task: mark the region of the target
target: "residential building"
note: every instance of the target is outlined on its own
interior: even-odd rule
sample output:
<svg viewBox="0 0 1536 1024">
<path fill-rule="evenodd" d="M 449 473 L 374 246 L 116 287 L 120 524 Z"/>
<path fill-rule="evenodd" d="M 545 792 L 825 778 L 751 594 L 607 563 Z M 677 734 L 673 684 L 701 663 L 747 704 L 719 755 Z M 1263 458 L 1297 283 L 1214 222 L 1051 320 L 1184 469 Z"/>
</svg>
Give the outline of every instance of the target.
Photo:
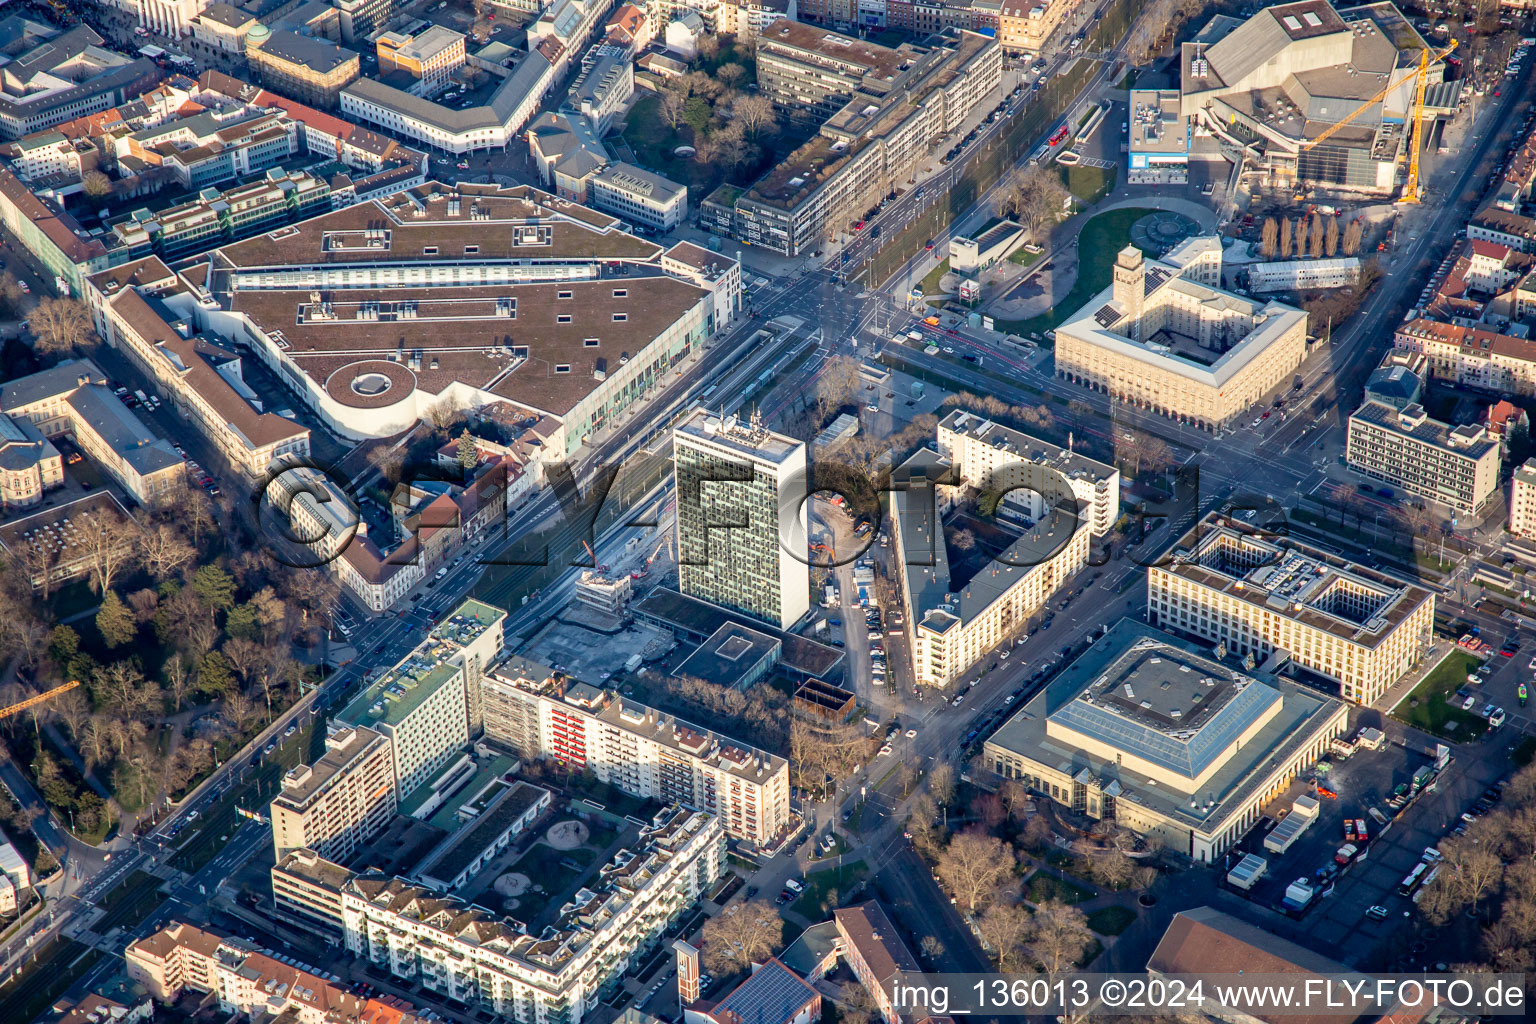
<svg viewBox="0 0 1536 1024">
<path fill-rule="evenodd" d="M 92 573 L 100 543 L 105 542 L 121 559 L 130 557 L 139 541 L 136 522 L 109 491 L 99 490 L 79 499 L 0 524 L 0 545 L 10 562 L 26 573 L 35 590 L 50 593 L 60 584 Z"/>
<path fill-rule="evenodd" d="M 426 1024 L 428 1018 L 418 1015 L 410 1004 L 390 995 L 367 997 L 356 995 L 333 974 L 271 953 L 240 937 L 223 935 L 182 922 L 172 922 L 147 937 L 130 942 L 123 952 L 127 974 L 161 1003 L 174 1003 L 187 991 L 205 994 L 225 1013 L 259 1018 L 270 1015 L 294 1020 L 296 1024 L 342 1024 L 359 1021 L 394 1024 Z"/>
<path fill-rule="evenodd" d="M 733 838 L 769 849 L 785 836 L 791 822 L 788 764 L 783 758 L 586 683 L 573 681 L 537 663 L 510 657 L 482 678 L 484 736 L 528 758 L 550 758 L 575 770 L 590 770 L 596 778 L 635 796 L 697 808 L 716 816 Z"/>
<path fill-rule="evenodd" d="M 236 109 L 228 111 L 209 111 L 146 128 L 115 140 L 113 148 L 118 161 L 131 157 L 143 165 L 165 167 L 180 186 L 195 190 L 250 175 L 288 160 L 299 151 L 298 125 L 282 113 Z"/>
<path fill-rule="evenodd" d="M 269 806 L 273 837 L 278 861 L 293 849 L 310 849 L 328 860 L 342 861 L 375 836 L 389 823 L 398 803 L 389 738 L 365 726 L 343 727 L 331 731 L 325 738 L 326 752 L 312 765 L 300 764 L 284 774 L 281 791 Z"/>
<path fill-rule="evenodd" d="M 252 69 L 267 87 L 305 103 L 327 108 L 336 108 L 343 89 L 358 79 L 360 74 L 360 56 L 354 51 L 346 50 L 329 41 L 302 35 L 287 29 L 272 30 L 258 24 L 247 32 L 245 54 Z"/>
<path fill-rule="evenodd" d="M 1464 513 L 1476 513 L 1498 489 L 1502 448 L 1481 423 L 1455 426 L 1430 418 L 1422 405 L 1410 404 L 1400 410 L 1382 402 L 1368 401 L 1349 417 L 1346 451 L 1346 463 L 1355 470 Z"/>
<path fill-rule="evenodd" d="M 150 504 L 171 497 L 185 486 L 185 464 L 169 442 L 155 434 L 112 393 L 101 370 L 89 360 L 66 360 L 47 370 L 6 382 L 0 389 L 0 411 L 13 420 L 26 419 L 41 436 L 51 439 L 67 436 L 139 504 Z"/>
<path fill-rule="evenodd" d="M 656 29 L 656 19 L 652 18 L 645 9 L 634 4 L 623 3 L 614 10 L 605 27 L 605 43 L 619 48 L 632 57 L 646 48 L 654 37 Z"/>
<path fill-rule="evenodd" d="M 1040 520 L 1055 497 L 1068 492 L 1084 511 L 1085 524 L 1094 537 L 1103 537 L 1112 529 L 1120 514 L 1120 475 L 1117 468 L 957 408 L 940 421 L 937 430 L 938 450 L 967 487 L 1002 493 L 999 509 L 1018 508 L 1028 519 Z"/>
<path fill-rule="evenodd" d="M 239 339 L 340 435 L 352 438 L 389 436 L 408 428 L 441 400 L 466 409 L 508 402 L 532 417 L 553 416 L 563 428 L 548 441 L 563 459 L 613 419 L 638 405 L 714 332 L 724 328 L 719 297 L 739 287 L 739 278 L 723 272 L 731 261 L 717 256 L 718 274 L 613 274 L 613 265 L 659 269 L 665 249 L 622 230 L 617 220 L 526 186 L 430 184 L 315 217 L 299 224 L 222 247 L 183 270 L 183 279 L 197 295 L 196 320 L 205 333 Z"/>
<path fill-rule="evenodd" d="M 14 418 L 0 413 L 0 510 L 8 512 L 33 506 L 41 502 L 45 491 L 64 484 L 63 458 L 55 446 L 25 417 Z"/>
<path fill-rule="evenodd" d="M 833 913 L 837 939 L 837 950 L 874 1003 L 884 1024 L 900 1024 L 909 1018 L 891 1000 L 893 985 L 901 973 L 918 973 L 922 969 L 877 900 L 836 909 Z"/>
<path fill-rule="evenodd" d="M 1251 668 L 1237 669 L 1222 655 L 1124 618 L 1068 666 L 987 740 L 983 755 L 990 769 L 1080 814 L 1158 837 L 1170 848 L 1199 862 L 1216 861 L 1264 816 L 1264 807 L 1328 750 L 1328 742 L 1348 729 L 1348 707 L 1342 702 Z"/>
<path fill-rule="evenodd" d="M 523 922 L 501 917 L 432 888 L 370 872 L 353 876 L 303 850 L 291 854 L 273 868 L 274 891 L 280 914 L 340 933 L 350 954 L 368 958 L 374 968 L 402 981 L 416 982 L 435 995 L 524 1024 L 557 1019 L 580 1024 L 657 945 L 668 927 L 689 911 L 720 876 L 726 857 L 726 834 L 715 816 L 674 806 L 665 809 L 640 830 L 638 842 L 604 866 L 579 892 L 554 894 L 566 901 L 553 922 L 534 935 Z"/>
<path fill-rule="evenodd" d="M 1242 22 L 1234 18 L 1215 19 L 1197 39 L 1180 44 L 1181 113 L 1233 151 L 1242 150 L 1246 168 L 1259 171 L 1268 187 L 1287 188 L 1314 184 L 1371 195 L 1386 195 L 1397 189 L 1399 165 L 1408 154 L 1410 111 L 1419 102 L 1428 121 L 1449 117 L 1459 105 L 1460 83 L 1444 81 L 1445 61 L 1431 60 L 1425 90 L 1416 93 L 1416 69 L 1423 53 L 1435 49 L 1415 31 L 1411 20 L 1389 2 L 1337 9 L 1323 0 L 1303 0 L 1265 7 Z"/>
<path fill-rule="evenodd" d="M 0 224 L 49 272 L 61 279 L 65 290 L 76 296 L 80 296 L 83 276 L 110 266 L 111 259 L 105 244 L 84 231 L 76 220 L 55 203 L 38 197 L 10 171 L 0 168 Z"/>
<path fill-rule="evenodd" d="M 716 189 L 700 206 L 700 222 L 707 230 L 793 257 L 821 248 L 827 239 L 841 234 L 890 192 L 905 185 L 929 158 L 931 143 L 959 127 L 1001 84 L 1002 50 L 991 36 L 953 30 L 893 49 L 831 33 L 815 27 L 779 19 L 757 38 L 758 79 L 763 91 L 788 117 L 822 122 L 816 134 L 745 191 L 729 184 Z"/>
<path fill-rule="evenodd" d="M 20 179 L 36 187 L 48 187 L 57 194 L 59 184 L 79 181 L 84 174 L 100 166 L 101 154 L 90 141 L 68 138 L 56 130 L 51 129 L 29 135 L 0 147 L 0 152 L 7 157 L 11 172 Z"/>
<path fill-rule="evenodd" d="M 931 450 L 921 449 L 892 473 L 892 546 L 899 554 L 899 582 L 907 613 L 904 628 L 912 655 L 915 684 L 943 689 L 1022 627 L 1036 610 L 1042 608 L 1061 585 L 1087 563 L 1092 533 L 1091 507 L 1079 503 L 1064 477 L 1039 470 L 1044 490 L 1032 510 L 1037 513 L 1008 530 L 1014 539 L 992 559 L 978 567 L 968 560 L 952 563 L 943 518 L 955 498 L 967 488 L 948 460 Z"/>
<path fill-rule="evenodd" d="M 439 25 L 433 25 L 413 36 L 391 31 L 380 34 L 375 41 L 379 72 L 382 76 L 398 70 L 416 81 L 407 91 L 413 95 L 431 97 L 447 88 L 455 71 L 465 64 L 465 35 Z"/>
<path fill-rule="evenodd" d="M 502 646 L 505 611 L 471 600 L 465 601 L 429 633 L 428 638 L 391 669 L 384 672 L 337 714 L 337 721 L 368 728 L 388 738 L 396 794 L 410 793 L 481 729 L 480 679 Z"/>
<path fill-rule="evenodd" d="M 1465 321 L 1445 322 L 1420 317 L 1399 325 L 1394 335 L 1394 345 L 1399 349 L 1426 356 L 1428 379 L 1491 393 L 1536 396 L 1536 340 L 1511 332 L 1514 328 Z"/>
<path fill-rule="evenodd" d="M 1375 701 L 1399 678 L 1419 664 L 1431 648 L 1435 598 L 1430 590 L 1381 571 L 1358 565 L 1292 538 L 1274 536 L 1212 511 L 1175 542 L 1170 563 L 1148 567 L 1148 622 L 1165 630 L 1223 644 L 1235 655 L 1252 654 L 1260 665 L 1276 654 L 1314 675 L 1339 685 L 1343 699 L 1363 705 Z"/>
<path fill-rule="evenodd" d="M 1512 487 L 1509 509 L 1508 529 L 1515 536 L 1536 540 L 1536 459 L 1529 459 L 1512 473 Z"/>
<path fill-rule="evenodd" d="M 87 25 L 79 25 L 61 32 L 18 15 L 0 19 L 0 40 L 5 40 L 6 61 L 0 91 L 0 139 L 17 139 L 82 116 L 110 109 L 152 88 L 162 75 L 150 59 L 125 57 L 107 47 L 103 38 Z"/>
<path fill-rule="evenodd" d="M 1219 238 L 1192 238 L 1160 260 L 1148 260 L 1132 245 L 1121 251 L 1114 266 L 1112 283 L 1056 328 L 1055 376 L 1110 394 L 1114 399 L 1210 430 L 1223 429 L 1255 406 L 1267 405 L 1270 392 L 1289 383 L 1305 357 L 1308 317 L 1303 310 L 1272 300 L 1263 304 L 1220 288 L 1222 252 Z"/>
<path fill-rule="evenodd" d="M 1256 263 L 1248 266 L 1248 286 L 1250 291 L 1260 294 L 1279 291 L 1317 290 L 1349 287 L 1359 282 L 1360 262 L 1357 257 L 1339 257 L 1330 259 L 1314 259 Z"/>
<path fill-rule="evenodd" d="M 817 4 L 819 0 L 719 0 L 713 15 L 708 12 L 713 3 L 685 4 L 699 10 L 708 21 L 712 16 L 717 34 L 732 35 L 740 42 L 749 43 L 764 33 L 769 26 L 781 20 L 798 21 L 818 20 L 805 15 Z"/>
<path fill-rule="evenodd" d="M 698 408 L 676 425 L 673 432 L 677 502 L 677 536 L 680 592 L 755 616 L 788 630 L 809 614 L 809 550 L 805 532 L 807 493 L 805 444 L 767 429 L 755 421 L 743 422 L 733 416 L 724 419 Z"/>
<path fill-rule="evenodd" d="M 111 345 L 126 354 L 149 379 L 156 382 L 171 407 L 192 422 L 235 468 L 251 479 L 265 478 L 274 466 L 309 456 L 309 429 L 289 418 L 266 410 L 263 400 L 243 380 L 240 355 L 216 339 L 200 334 L 194 327 L 194 308 L 198 301 L 191 288 L 156 255 L 90 277 L 84 295 L 93 313 L 98 333 Z"/>
<path fill-rule="evenodd" d="M 260 23 L 254 15 L 243 9 L 224 2 L 208 4 L 192 21 L 191 28 L 194 39 L 206 46 L 233 55 L 240 55 L 244 53 L 247 34 Z"/>
<path fill-rule="evenodd" d="M 1002 0 L 998 12 L 998 39 L 1005 51 L 1011 54 L 1025 54 L 1037 56 L 1043 53 L 1065 17 L 1077 8 L 1076 0 Z"/>
</svg>

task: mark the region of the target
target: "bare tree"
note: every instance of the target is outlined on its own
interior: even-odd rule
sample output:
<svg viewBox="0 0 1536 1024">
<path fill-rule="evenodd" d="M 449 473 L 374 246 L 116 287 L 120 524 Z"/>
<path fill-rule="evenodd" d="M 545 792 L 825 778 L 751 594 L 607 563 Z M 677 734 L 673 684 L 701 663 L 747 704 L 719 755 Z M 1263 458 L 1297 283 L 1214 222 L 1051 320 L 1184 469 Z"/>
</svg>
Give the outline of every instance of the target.
<svg viewBox="0 0 1536 1024">
<path fill-rule="evenodd" d="M 1056 974 L 1068 969 L 1081 959 L 1093 940 L 1083 912 L 1076 907 L 1054 900 L 1047 900 L 1037 906 L 1034 918 L 1035 929 L 1031 945 L 1033 957 L 1047 973 Z"/>
<path fill-rule="evenodd" d="M 1011 973 L 1025 970 L 1030 967 L 1031 957 L 1029 941 L 1034 931 L 1032 917 L 1024 907 L 1008 902 L 997 902 L 990 905 L 975 921 L 975 930 L 992 957 L 999 971 Z"/>
<path fill-rule="evenodd" d="M 1331 258 L 1337 254 L 1340 242 L 1340 231 L 1337 217 L 1329 217 L 1325 231 L 1324 248 L 1327 256 Z"/>
<path fill-rule="evenodd" d="M 1094 877 L 1112 889 L 1121 889 L 1130 881 L 1134 867 L 1133 862 L 1120 849 L 1111 849 L 1092 858 L 1091 867 Z"/>
<path fill-rule="evenodd" d="M 89 310 L 83 302 L 72 298 L 61 297 L 44 299 L 28 315 L 29 327 L 35 337 L 34 346 L 39 352 L 54 354 L 68 353 L 85 344 L 94 337 L 94 328 Z"/>
<path fill-rule="evenodd" d="M 1309 231 L 1309 222 L 1305 216 L 1296 218 L 1294 233 L 1295 254 L 1299 259 L 1307 254 L 1307 247 Z"/>
<path fill-rule="evenodd" d="M 98 170 L 93 170 L 86 173 L 81 179 L 82 191 L 90 198 L 97 199 L 109 195 L 111 191 L 111 180 L 106 174 Z"/>
<path fill-rule="evenodd" d="M 746 69 L 740 64 L 733 62 L 728 62 L 718 67 L 715 72 L 715 79 L 727 90 L 736 90 L 746 75 Z"/>
<path fill-rule="evenodd" d="M 660 95 L 660 109 L 662 118 L 671 130 L 676 131 L 683 122 L 683 118 L 686 110 L 686 96 L 672 88 L 665 88 Z"/>
<path fill-rule="evenodd" d="M 1343 250 L 1346 256 L 1352 256 L 1357 254 L 1363 241 L 1363 226 L 1360 220 L 1356 218 L 1351 220 L 1345 228 L 1343 242 Z"/>
<path fill-rule="evenodd" d="M 781 936 L 782 924 L 777 912 L 765 899 L 727 905 L 721 912 L 706 921 L 701 934 L 703 958 L 710 971 L 721 975 L 745 970 L 773 953 Z"/>
<path fill-rule="evenodd" d="M 1292 251 L 1292 221 L 1288 218 L 1282 218 L 1280 225 L 1280 232 L 1279 255 L 1282 260 L 1289 259 Z"/>
<path fill-rule="evenodd" d="M 975 912 L 979 903 L 987 901 L 996 895 L 1013 876 L 1015 864 L 1014 853 L 1001 841 L 976 827 L 955 835 L 938 859 L 936 870 L 939 877 L 955 892 L 956 898 L 965 902 L 971 912 Z"/>
<path fill-rule="evenodd" d="M 167 523 L 159 523 L 143 532 L 139 545 L 144 567 L 156 580 L 164 580 L 175 574 L 192 560 L 196 552 L 182 537 L 179 531 Z"/>
<path fill-rule="evenodd" d="M 953 766 L 946 761 L 939 761 L 929 773 L 928 788 L 934 799 L 941 806 L 947 806 L 955 799 L 955 775 Z"/>
<path fill-rule="evenodd" d="M 392 487 L 399 482 L 401 472 L 405 463 L 405 454 L 398 448 L 392 445 L 380 445 L 370 451 L 367 458 L 369 463 L 378 470 L 388 485 Z"/>
<path fill-rule="evenodd" d="M 736 98 L 731 107 L 733 118 L 736 122 L 741 124 L 748 134 L 755 138 L 771 133 L 777 129 L 777 114 L 770 99 L 759 95 L 743 95 Z"/>
<path fill-rule="evenodd" d="M 128 570 L 137 561 L 136 529 L 127 521 L 109 512 L 89 511 L 76 517 L 74 542 L 78 547 L 89 570 L 91 586 L 100 594 L 112 589 L 119 575 Z"/>
<path fill-rule="evenodd" d="M 1278 251 L 1279 227 L 1274 217 L 1267 217 L 1264 222 L 1261 231 L 1260 251 L 1266 260 L 1274 260 Z"/>
<path fill-rule="evenodd" d="M 861 379 L 858 361 L 848 356 L 835 356 L 827 361 L 815 384 L 816 407 L 819 419 L 825 420 L 833 411 L 856 400 Z"/>
<path fill-rule="evenodd" d="M 1322 219 L 1319 213 L 1313 212 L 1308 233 L 1310 241 L 1310 255 L 1314 258 L 1322 257 L 1326 244 Z"/>
<path fill-rule="evenodd" d="M 183 660 L 179 655 L 172 655 L 163 666 L 165 688 L 174 703 L 175 712 L 179 712 L 186 696 L 193 689 L 194 681 Z"/>
</svg>

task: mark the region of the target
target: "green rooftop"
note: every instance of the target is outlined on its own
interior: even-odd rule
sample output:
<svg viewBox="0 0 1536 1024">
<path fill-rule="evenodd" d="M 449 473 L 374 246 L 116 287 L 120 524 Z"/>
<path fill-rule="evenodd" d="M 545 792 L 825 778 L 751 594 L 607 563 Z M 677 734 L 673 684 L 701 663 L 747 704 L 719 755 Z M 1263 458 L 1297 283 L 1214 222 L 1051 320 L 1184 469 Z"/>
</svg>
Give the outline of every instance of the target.
<svg viewBox="0 0 1536 1024">
<path fill-rule="evenodd" d="M 506 615 L 502 609 L 469 598 L 429 633 L 427 638 L 399 663 L 372 684 L 342 710 L 338 717 L 345 723 L 375 727 L 380 725 L 397 726 L 414 712 L 430 694 L 458 673 L 458 667 L 450 662 L 453 655 L 479 637 L 486 629 Z"/>
</svg>

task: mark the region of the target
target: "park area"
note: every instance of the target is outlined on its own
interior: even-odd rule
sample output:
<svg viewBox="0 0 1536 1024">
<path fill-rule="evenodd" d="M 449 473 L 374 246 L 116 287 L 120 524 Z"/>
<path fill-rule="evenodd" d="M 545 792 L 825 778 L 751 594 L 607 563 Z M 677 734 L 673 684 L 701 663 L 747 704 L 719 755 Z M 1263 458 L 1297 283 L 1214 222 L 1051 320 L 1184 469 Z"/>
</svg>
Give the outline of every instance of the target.
<svg viewBox="0 0 1536 1024">
<path fill-rule="evenodd" d="M 1394 716 L 1408 724 L 1437 736 L 1456 741 L 1477 738 L 1487 729 L 1486 719 L 1453 703 L 1456 689 L 1468 684 L 1468 676 L 1483 664 L 1481 659 L 1459 648 L 1448 653 L 1394 710 Z"/>
</svg>

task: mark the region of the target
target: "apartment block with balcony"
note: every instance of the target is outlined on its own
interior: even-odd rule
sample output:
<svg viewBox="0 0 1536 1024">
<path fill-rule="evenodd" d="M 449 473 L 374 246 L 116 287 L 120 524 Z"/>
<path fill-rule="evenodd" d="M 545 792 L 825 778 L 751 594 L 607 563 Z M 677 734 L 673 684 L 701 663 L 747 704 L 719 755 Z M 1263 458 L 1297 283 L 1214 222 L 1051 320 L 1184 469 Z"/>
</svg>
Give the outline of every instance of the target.
<svg viewBox="0 0 1536 1024">
<path fill-rule="evenodd" d="M 407 794 L 417 787 L 481 730 L 480 679 L 502 647 L 505 611 L 469 598 L 443 619 L 411 653 L 379 676 L 336 716 L 339 721 L 374 730 L 389 738 L 397 793 Z"/>
<path fill-rule="evenodd" d="M 360 726 L 335 729 L 325 739 L 326 752 L 312 765 L 298 765 L 284 774 L 281 791 L 269 806 L 276 856 L 280 860 L 293 849 L 310 849 L 329 860 L 341 861 L 380 832 L 390 821 L 398 802 L 388 738 L 370 728 Z"/>
<path fill-rule="evenodd" d="M 419 983 L 428 993 L 523 1024 L 557 1021 L 578 1024 L 616 992 L 624 974 L 657 948 L 667 929 L 689 910 L 720 876 L 726 857 L 726 833 L 714 815 L 673 805 L 641 827 L 636 842 L 603 867 L 576 893 L 552 893 L 554 901 L 563 901 L 555 921 L 533 935 L 524 922 L 498 916 L 435 889 L 373 872 L 351 875 L 307 851 L 292 852 L 272 869 L 279 912 L 340 932 L 350 954 L 367 959 L 372 968 L 404 982 Z M 338 914 L 321 922 L 316 915 Z M 290 905 L 290 894 L 303 902 Z"/>
<path fill-rule="evenodd" d="M 577 770 L 589 770 L 599 779 L 635 796 L 679 803 L 717 815 L 731 837 L 767 848 L 783 837 L 790 823 L 788 764 L 783 758 L 588 684 L 570 681 L 537 663 L 511 657 L 482 679 L 482 693 L 485 736 L 525 757 L 550 759 Z"/>
<path fill-rule="evenodd" d="M 1514 535 L 1529 539 L 1536 539 L 1536 459 L 1530 459 L 1516 469 L 1512 475 L 1511 495 L 1509 509 L 1508 529 Z"/>
</svg>

